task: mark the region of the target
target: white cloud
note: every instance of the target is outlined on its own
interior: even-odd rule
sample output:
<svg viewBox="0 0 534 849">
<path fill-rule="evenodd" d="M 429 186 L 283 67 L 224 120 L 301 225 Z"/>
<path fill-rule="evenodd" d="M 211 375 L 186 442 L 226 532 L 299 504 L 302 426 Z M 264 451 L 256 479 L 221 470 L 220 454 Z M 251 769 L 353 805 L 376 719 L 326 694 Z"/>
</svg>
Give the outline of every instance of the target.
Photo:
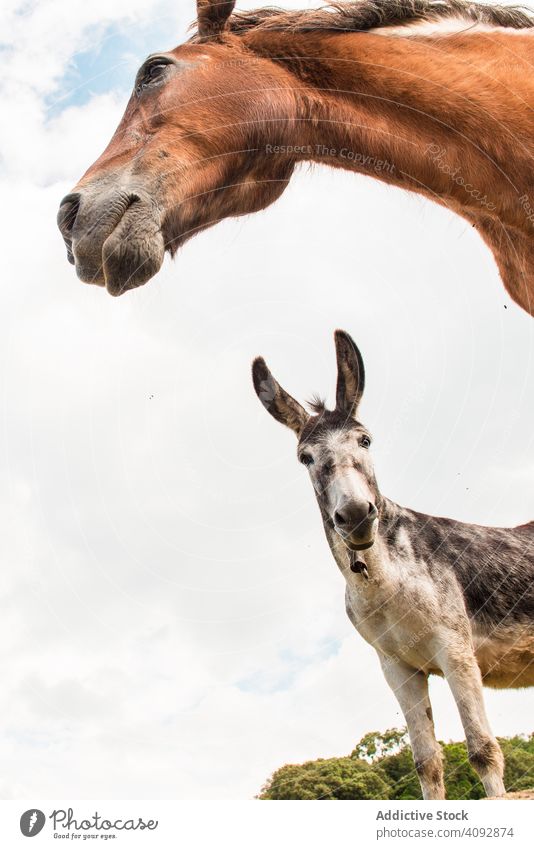
<svg viewBox="0 0 534 849">
<path fill-rule="evenodd" d="M 310 486 L 295 459 L 293 438 L 264 414 L 250 386 L 251 357 L 263 352 L 279 379 L 300 399 L 316 391 L 332 393 L 335 379 L 331 332 L 339 325 L 352 332 L 364 351 L 369 376 L 364 416 L 374 432 L 379 483 L 388 496 L 422 510 L 496 524 L 532 518 L 532 435 L 533 323 L 506 298 L 489 253 L 467 225 L 436 207 L 366 179 L 322 170 L 300 172 L 278 205 L 247 220 L 228 222 L 194 240 L 146 287 L 117 301 L 76 281 L 55 227 L 56 203 L 105 145 L 121 112 L 124 93 L 111 90 L 47 119 L 46 103 L 89 31 L 112 24 L 139 28 L 156 4 L 68 4 L 58 0 L 20 14 L 20 4 L 5 5 L 5 36 L 17 41 L 29 67 L 17 59 L 6 82 L 15 119 L 3 139 L 5 162 L 0 340 L 3 406 L 0 490 L 3 613 L 0 634 L 4 654 L 0 717 L 4 796 L 137 797 L 238 797 L 254 795 L 271 770 L 287 761 L 348 752 L 362 733 L 402 722 L 372 653 L 345 619 L 342 581 L 328 551 Z M 497 733 L 531 730 L 532 692 L 489 694 L 490 717 Z M 444 685 L 434 684 L 438 734 L 459 737 L 462 731 Z"/>
</svg>

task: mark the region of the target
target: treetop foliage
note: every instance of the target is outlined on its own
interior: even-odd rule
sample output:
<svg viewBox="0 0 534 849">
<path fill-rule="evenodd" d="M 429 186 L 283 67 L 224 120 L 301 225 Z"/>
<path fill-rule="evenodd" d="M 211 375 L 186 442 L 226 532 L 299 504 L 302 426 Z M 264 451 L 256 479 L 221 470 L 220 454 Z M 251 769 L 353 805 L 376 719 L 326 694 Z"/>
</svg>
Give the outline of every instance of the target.
<svg viewBox="0 0 534 849">
<path fill-rule="evenodd" d="M 349 756 L 311 761 L 298 765 L 286 765 L 276 771 L 261 790 L 258 798 L 278 800 L 331 799 L 361 800 L 370 799 L 394 799 L 405 800 L 422 798 L 419 782 L 415 768 L 406 728 L 392 728 L 383 733 L 373 732 L 365 735 Z M 484 790 L 469 762 L 465 743 L 442 743 L 447 799 L 478 799 L 484 797 Z M 505 758 L 505 785 L 508 791 L 524 790 L 534 787 L 534 732 L 528 736 L 517 736 L 499 739 Z"/>
</svg>

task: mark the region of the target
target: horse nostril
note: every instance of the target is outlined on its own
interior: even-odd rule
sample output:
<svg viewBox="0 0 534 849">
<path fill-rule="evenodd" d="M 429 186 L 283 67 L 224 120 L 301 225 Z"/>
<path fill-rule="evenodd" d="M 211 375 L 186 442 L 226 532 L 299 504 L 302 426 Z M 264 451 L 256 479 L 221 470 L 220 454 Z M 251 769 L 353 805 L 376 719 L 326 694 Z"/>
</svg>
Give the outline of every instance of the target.
<svg viewBox="0 0 534 849">
<path fill-rule="evenodd" d="M 337 526 L 343 526 L 346 522 L 346 520 L 344 516 L 340 512 L 336 511 L 334 515 L 334 521 Z"/>
<path fill-rule="evenodd" d="M 369 502 L 369 504 L 368 515 L 370 519 L 375 519 L 378 514 L 378 512 L 376 506 L 371 502 Z"/>
<path fill-rule="evenodd" d="M 73 193 L 64 197 L 60 204 L 57 220 L 58 226 L 61 232 L 64 237 L 70 237 L 79 210 L 81 194 Z"/>
</svg>

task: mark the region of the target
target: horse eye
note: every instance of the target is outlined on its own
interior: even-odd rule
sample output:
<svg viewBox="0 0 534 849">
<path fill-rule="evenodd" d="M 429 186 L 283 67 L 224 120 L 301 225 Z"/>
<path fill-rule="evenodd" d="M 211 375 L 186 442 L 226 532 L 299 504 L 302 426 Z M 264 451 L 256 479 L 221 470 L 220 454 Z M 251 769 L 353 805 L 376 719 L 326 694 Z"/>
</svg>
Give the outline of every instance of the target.
<svg viewBox="0 0 534 849">
<path fill-rule="evenodd" d="M 313 457 L 309 454 L 302 454 L 299 459 L 301 463 L 307 467 L 311 466 L 314 462 Z"/>
<path fill-rule="evenodd" d="M 160 76 L 164 69 L 167 67 L 168 63 L 155 63 L 149 66 L 146 70 L 145 76 L 152 81 L 159 76 Z"/>
<path fill-rule="evenodd" d="M 171 63 L 168 59 L 162 58 L 161 59 L 155 60 L 144 67 L 141 78 L 136 86 L 136 93 L 140 94 L 143 89 L 160 78 L 163 73 Z"/>
<path fill-rule="evenodd" d="M 360 440 L 360 446 L 365 449 L 369 449 L 371 445 L 371 439 L 367 436 L 363 436 Z"/>
</svg>

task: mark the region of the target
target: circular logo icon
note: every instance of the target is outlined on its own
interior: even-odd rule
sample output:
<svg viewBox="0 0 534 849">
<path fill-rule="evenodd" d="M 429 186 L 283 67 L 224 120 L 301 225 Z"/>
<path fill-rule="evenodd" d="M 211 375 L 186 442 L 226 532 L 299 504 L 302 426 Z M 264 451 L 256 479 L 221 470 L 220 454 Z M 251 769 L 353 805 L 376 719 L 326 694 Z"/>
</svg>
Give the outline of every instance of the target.
<svg viewBox="0 0 534 849">
<path fill-rule="evenodd" d="M 20 817 L 20 829 L 23 835 L 28 837 L 32 837 L 40 833 L 44 826 L 46 821 L 45 813 L 37 809 L 29 809 Z"/>
</svg>

